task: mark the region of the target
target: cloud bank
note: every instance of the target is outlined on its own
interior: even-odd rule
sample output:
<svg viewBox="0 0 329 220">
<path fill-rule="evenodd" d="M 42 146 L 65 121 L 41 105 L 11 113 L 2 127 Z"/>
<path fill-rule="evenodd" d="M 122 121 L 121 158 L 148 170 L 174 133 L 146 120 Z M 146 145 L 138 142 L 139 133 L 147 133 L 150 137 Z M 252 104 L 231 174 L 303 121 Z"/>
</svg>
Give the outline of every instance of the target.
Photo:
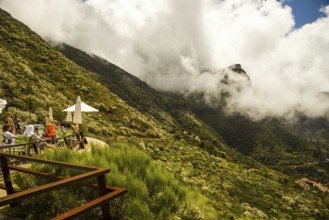
<svg viewBox="0 0 329 220">
<path fill-rule="evenodd" d="M 0 0 L 0 7 L 9 12 L 45 38 L 69 44 L 90 53 L 94 53 L 114 63 L 143 80 L 153 87 L 160 90 L 189 93 L 194 92 L 204 92 L 206 100 L 219 101 L 219 95 L 222 91 L 220 83 L 224 68 L 239 62 L 251 78 L 252 86 L 234 93 L 227 104 L 228 111 L 244 113 L 255 119 L 271 116 L 291 117 L 297 111 L 310 116 L 319 116 L 328 112 L 329 103 L 325 96 L 318 95 L 324 91 L 329 91 L 329 6 L 321 8 L 325 16 L 299 29 L 294 29 L 295 24 L 291 9 L 275 0 L 159 0 L 138 0 L 132 1 L 122 0 Z"/>
</svg>

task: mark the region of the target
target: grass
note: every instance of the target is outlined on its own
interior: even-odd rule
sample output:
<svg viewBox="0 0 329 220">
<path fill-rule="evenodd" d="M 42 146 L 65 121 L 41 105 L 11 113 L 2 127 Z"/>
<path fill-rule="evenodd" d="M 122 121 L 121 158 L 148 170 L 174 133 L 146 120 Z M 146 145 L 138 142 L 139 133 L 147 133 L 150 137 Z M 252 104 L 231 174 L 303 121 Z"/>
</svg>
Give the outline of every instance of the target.
<svg viewBox="0 0 329 220">
<path fill-rule="evenodd" d="M 304 191 L 287 177 L 261 166 L 251 169 L 247 169 L 226 159 L 215 157 L 202 150 L 198 152 L 198 147 L 187 145 L 181 145 L 177 142 L 165 145 L 163 140 L 159 143 L 154 141 L 152 145 L 146 143 L 145 151 L 139 149 L 139 144 L 135 138 L 109 142 L 109 147 L 93 146 L 91 152 L 73 153 L 70 149 L 60 148 L 54 151 L 49 151 L 43 156 L 47 159 L 56 160 L 72 163 L 100 167 L 110 168 L 111 172 L 105 176 L 108 185 L 128 188 L 128 193 L 110 202 L 110 211 L 113 218 L 140 219 L 226 219 L 234 218 L 241 219 L 249 218 L 251 219 L 265 217 L 281 219 L 293 218 L 298 219 L 304 219 L 325 218 L 329 216 L 328 205 L 325 201 L 329 199 L 328 195 L 324 194 L 319 197 L 319 192 Z M 84 187 L 73 186 L 66 189 L 58 190 L 22 202 L 21 206 L 11 209 L 8 213 L 23 215 L 27 219 L 34 219 L 38 216 L 43 219 L 48 219 L 95 198 L 97 192 Z M 25 174 L 15 176 L 15 183 L 22 188 L 29 188 L 46 183 L 47 181 Z M 74 176 L 82 172 L 71 169 L 64 169 L 47 165 L 33 164 L 33 168 L 45 172 L 50 172 L 63 176 Z M 82 218 L 96 218 L 101 214 L 97 209 Z M 151 150 L 156 153 L 151 157 L 147 154 Z M 206 161 L 213 161 L 213 163 L 206 163 Z M 290 202 L 294 200 L 294 207 Z M 285 182 L 283 178 L 287 178 Z M 34 207 L 38 207 L 37 211 Z"/>
<path fill-rule="evenodd" d="M 203 219 L 215 219 L 216 213 L 215 209 L 211 207 L 205 210 L 199 211 L 200 207 L 206 207 L 209 199 L 205 197 L 196 189 L 192 189 L 176 179 L 165 169 L 154 163 L 151 158 L 137 148 L 120 143 L 116 143 L 108 148 L 93 146 L 91 153 L 74 153 L 68 149 L 64 148 L 46 152 L 44 156 L 47 159 L 63 161 L 73 163 L 99 167 L 106 167 L 111 169 L 110 173 L 106 175 L 106 183 L 113 186 L 126 187 L 129 189 L 127 194 L 116 199 L 110 203 L 110 211 L 114 218 L 139 219 L 173 219 L 177 217 L 187 216 L 192 213 L 198 213 L 203 216 L 208 216 Z M 94 193 L 88 188 L 73 186 L 66 189 L 52 191 L 36 198 L 31 198 L 27 201 L 23 201 L 20 206 L 12 209 L 10 213 L 21 213 L 27 219 L 31 219 L 40 218 L 47 219 L 94 198 Z M 39 178 L 24 174 L 16 176 L 14 182 L 21 188 L 31 187 L 46 183 L 46 181 Z M 44 172 L 50 172 L 63 176 L 73 176 L 81 172 L 70 169 L 57 168 L 47 165 L 32 164 L 34 169 Z M 94 217 L 99 215 L 99 211 L 89 214 Z M 32 208 L 38 206 L 38 210 Z M 195 207 L 196 203 L 199 207 Z"/>
</svg>

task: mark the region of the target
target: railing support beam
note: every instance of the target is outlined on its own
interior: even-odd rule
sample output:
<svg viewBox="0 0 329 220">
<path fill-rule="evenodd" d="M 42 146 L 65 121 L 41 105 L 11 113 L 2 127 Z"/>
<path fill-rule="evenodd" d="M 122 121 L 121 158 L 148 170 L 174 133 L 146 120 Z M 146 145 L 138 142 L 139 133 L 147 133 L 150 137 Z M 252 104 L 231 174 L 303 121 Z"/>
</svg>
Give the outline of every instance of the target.
<svg viewBox="0 0 329 220">
<path fill-rule="evenodd" d="M 101 197 L 107 194 L 107 189 L 105 175 L 101 175 L 97 177 L 97 181 L 99 190 L 99 196 Z M 107 220 L 111 219 L 109 209 L 108 203 L 106 203 L 101 206 L 102 210 L 103 218 L 103 220 Z"/>
<path fill-rule="evenodd" d="M 36 155 L 38 155 L 38 150 L 37 145 L 38 144 L 34 143 L 32 145 L 34 149 Z"/>
<path fill-rule="evenodd" d="M 88 142 L 86 138 L 85 139 L 84 135 L 82 131 L 80 131 L 81 140 L 82 138 L 84 140 L 84 144 L 88 144 Z"/>
<path fill-rule="evenodd" d="M 14 192 L 10 175 L 8 164 L 7 158 L 3 156 L 0 157 L 1 163 L 1 167 L 4 180 L 5 187 L 6 189 L 7 195 L 10 195 L 14 193 Z M 12 203 L 11 206 L 13 206 L 17 203 Z"/>
<path fill-rule="evenodd" d="M 64 142 L 67 148 L 68 146 L 69 148 L 69 144 L 67 138 L 68 137 L 64 137 Z"/>
<path fill-rule="evenodd" d="M 76 133 L 76 137 L 79 143 L 79 147 L 80 149 L 84 149 L 84 145 L 83 141 L 81 141 L 80 133 Z"/>
</svg>

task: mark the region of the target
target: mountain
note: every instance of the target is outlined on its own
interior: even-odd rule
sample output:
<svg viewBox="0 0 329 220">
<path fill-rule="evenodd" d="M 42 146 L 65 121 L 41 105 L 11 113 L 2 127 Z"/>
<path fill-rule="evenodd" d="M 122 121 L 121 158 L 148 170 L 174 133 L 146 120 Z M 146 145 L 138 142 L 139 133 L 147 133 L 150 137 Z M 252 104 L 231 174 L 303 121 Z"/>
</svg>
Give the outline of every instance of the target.
<svg viewBox="0 0 329 220">
<path fill-rule="evenodd" d="M 296 117 L 292 120 L 288 120 L 281 118 L 267 117 L 258 121 L 251 119 L 246 116 L 239 113 L 228 113 L 225 108 L 225 100 L 227 93 L 222 94 L 222 98 L 221 104 L 214 107 L 208 104 L 201 98 L 203 94 L 194 93 L 188 96 L 190 101 L 189 106 L 193 113 L 205 123 L 218 133 L 229 146 L 237 150 L 245 155 L 249 156 L 262 163 L 280 171 L 294 176 L 300 178 L 307 176 L 318 181 L 327 182 L 329 178 L 329 164 L 326 162 L 329 157 L 329 118 L 326 116 L 315 118 L 311 118 L 304 115 L 296 113 Z M 246 74 L 239 65 L 230 67 L 237 75 L 242 74 Z M 252 86 L 247 79 L 241 84 L 240 80 L 238 86 Z M 307 166 L 307 164 L 312 164 L 312 166 Z M 245 77 L 250 80 L 248 76 Z"/>
<path fill-rule="evenodd" d="M 242 115 L 236 114 L 227 114 L 224 109 L 217 105 L 213 107 L 204 102 L 204 94 L 198 93 L 190 94 L 187 98 L 177 94 L 170 94 L 156 91 L 142 81 L 109 62 L 95 55 L 89 54 L 65 44 L 55 47 L 72 61 L 85 68 L 100 75 L 105 85 L 132 106 L 156 119 L 162 123 L 175 125 L 175 129 L 191 133 L 189 135 L 199 138 L 205 142 L 198 146 L 209 145 L 209 140 L 216 145 L 227 145 L 246 155 L 251 157 L 264 164 L 286 173 L 294 174 L 295 178 L 308 177 L 325 183 L 329 177 L 326 170 L 328 170 L 322 162 L 329 158 L 328 143 L 329 139 L 321 139 L 322 146 L 314 142 L 314 139 L 319 140 L 318 132 L 310 132 L 321 130 L 322 126 L 328 127 L 329 123 L 324 118 L 318 119 L 311 119 L 300 116 L 300 120 L 290 123 L 282 123 L 283 119 L 267 118 L 261 121 L 254 121 Z M 250 87 L 252 83 L 250 78 L 242 68 L 240 64 L 234 64 L 224 70 L 220 81 L 222 100 L 221 105 L 225 104 L 225 99 L 233 88 L 237 90 L 246 87 Z M 309 163 L 319 163 L 320 168 L 316 166 L 300 169 L 291 169 L 292 165 L 303 165 Z M 181 117 L 187 112 L 194 117 L 194 120 L 188 120 L 188 117 Z M 327 130 L 322 128 L 323 137 L 328 137 Z M 208 147 L 208 151 L 213 152 L 215 147 Z M 309 121 L 313 126 L 306 126 Z M 203 132 L 208 125 L 207 132 Z M 304 138 L 308 132 L 308 138 Z"/>
<path fill-rule="evenodd" d="M 92 162 L 97 164 L 111 159 L 111 152 L 114 157 L 121 156 L 128 165 L 112 161 L 109 166 L 115 170 L 121 166 L 124 173 L 117 176 L 116 182 L 124 183 L 123 179 L 129 179 L 128 196 L 116 201 L 123 212 L 127 208 L 127 218 L 134 218 L 133 214 L 142 213 L 146 210 L 149 216 L 155 219 L 244 219 L 249 218 L 292 219 L 325 219 L 329 217 L 329 194 L 316 189 L 307 190 L 293 177 L 271 169 L 227 146 L 228 140 L 219 132 L 211 128 L 196 115 L 179 95 L 163 94 L 149 88 L 146 84 L 105 60 L 85 53 L 72 48 L 68 50 L 73 58 L 86 59 L 87 66 L 80 65 L 70 60 L 64 50 L 65 56 L 22 23 L 11 17 L 7 12 L 0 9 L 0 96 L 8 101 L 5 114 L 9 113 L 15 118 L 20 117 L 25 121 L 42 123 L 49 106 L 53 107 L 54 117 L 60 120 L 66 116 L 61 110 L 75 102 L 76 97 L 80 95 L 83 101 L 99 109 L 99 113 L 84 114 L 83 128 L 88 135 L 108 142 L 111 147 L 106 156 L 98 153 L 98 161 Z M 169 175 L 178 182 L 168 182 L 156 193 L 145 187 L 150 180 L 153 186 L 164 182 Z M 133 179 L 132 173 L 146 173 L 148 178 Z M 172 201 L 176 201 L 170 210 L 160 211 L 159 207 L 170 205 Z M 143 197 L 143 203 L 130 202 L 129 198 Z M 138 169 L 152 163 L 152 167 L 142 172 Z M 128 209 L 132 203 L 136 209 Z M 159 167 L 167 171 L 161 173 Z M 183 193 L 179 187 L 186 189 Z M 51 211 L 57 209 L 50 206 Z M 180 201 L 181 196 L 186 199 Z M 86 161 L 90 161 L 87 156 Z"/>
</svg>

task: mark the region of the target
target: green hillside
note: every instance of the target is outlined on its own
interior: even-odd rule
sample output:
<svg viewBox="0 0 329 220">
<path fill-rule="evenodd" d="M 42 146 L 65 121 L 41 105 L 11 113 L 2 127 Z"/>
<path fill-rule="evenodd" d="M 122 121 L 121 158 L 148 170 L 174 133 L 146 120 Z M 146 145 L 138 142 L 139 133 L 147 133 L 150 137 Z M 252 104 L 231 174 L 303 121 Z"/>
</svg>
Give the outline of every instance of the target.
<svg viewBox="0 0 329 220">
<path fill-rule="evenodd" d="M 221 135 L 228 145 L 264 164 L 297 178 L 306 177 L 323 183 L 327 183 L 329 179 L 329 163 L 325 161 L 329 158 L 328 131 L 328 120 L 324 117 L 314 119 L 300 116 L 300 119 L 290 122 L 283 119 L 271 118 L 267 118 L 260 121 L 253 121 L 246 117 L 238 114 L 232 115 L 226 115 L 222 109 L 214 109 L 204 105 L 195 105 L 191 107 L 197 116 Z"/>
<path fill-rule="evenodd" d="M 95 73 L 96 69 L 86 70 L 68 59 L 22 23 L 14 19 L 7 13 L 0 9 L 0 97 L 9 101 L 5 113 L 10 113 L 14 118 L 21 117 L 29 123 L 42 122 L 49 106 L 53 107 L 55 119 L 62 120 L 66 115 L 60 111 L 75 102 L 76 97 L 80 95 L 82 100 L 100 110 L 97 114 L 84 114 L 83 127 L 88 135 L 109 142 L 109 149 L 95 150 L 89 155 L 83 154 L 75 155 L 66 149 L 59 149 L 44 155 L 50 159 L 61 160 L 97 166 L 107 166 L 115 172 L 107 177 L 107 183 L 129 188 L 128 194 L 114 202 L 112 208 L 116 207 L 120 210 L 112 210 L 113 217 L 122 217 L 129 219 L 255 219 L 263 218 L 278 219 L 329 219 L 329 194 L 318 189 L 306 190 L 291 177 L 263 166 L 251 158 L 242 155 L 226 146 L 225 142 L 207 126 L 181 102 L 166 95 L 161 96 L 134 77 L 123 74 L 121 69 L 109 64 L 109 73 L 116 72 L 118 78 L 115 82 L 99 73 Z M 60 192 L 23 203 L 19 208 L 6 210 L 11 214 L 23 213 L 27 219 L 44 219 L 52 216 L 66 208 L 59 202 L 47 203 L 47 209 L 38 209 L 41 201 L 56 201 L 64 196 Z M 64 206 L 69 206 L 87 200 L 88 196 L 77 189 L 69 189 L 68 196 Z M 40 184 L 40 180 L 23 176 L 16 179 L 18 185 L 22 188 L 35 184 Z M 131 84 L 121 85 L 120 73 Z M 126 91 L 130 95 L 125 98 L 121 93 Z M 101 67 L 96 62 L 94 68 Z M 35 167 L 42 170 L 48 167 Z M 66 171 L 58 170 L 58 173 Z"/>
<path fill-rule="evenodd" d="M 61 111 L 68 106 L 74 104 L 78 95 L 81 95 L 83 101 L 99 109 L 100 114 L 86 114 L 84 118 L 84 123 L 88 132 L 100 135 L 132 135 L 148 137 L 158 137 L 162 130 L 155 124 L 154 120 L 147 118 L 131 107 L 101 84 L 98 76 L 74 64 L 54 49 L 26 26 L 18 22 L 8 18 L 8 14 L 2 11 L 1 12 L 0 60 L 1 82 L 0 96 L 7 100 L 9 109 L 8 112 L 16 116 L 23 116 L 24 119 L 34 123 L 43 121 L 50 105 L 54 111 L 54 117 L 60 121 L 64 119 L 65 113 Z"/>
<path fill-rule="evenodd" d="M 84 68 L 99 75 L 101 78 L 103 85 L 127 102 L 130 105 L 137 109 L 145 115 L 158 121 L 164 129 L 178 138 L 180 138 L 183 132 L 188 133 L 188 136 L 198 137 L 203 143 L 205 146 L 210 141 L 219 145 L 222 142 L 220 136 L 213 131 L 195 116 L 189 108 L 186 100 L 178 95 L 159 92 L 151 88 L 144 82 L 111 63 L 95 55 L 91 55 L 65 44 L 62 44 L 55 47 L 68 58 Z"/>
</svg>

